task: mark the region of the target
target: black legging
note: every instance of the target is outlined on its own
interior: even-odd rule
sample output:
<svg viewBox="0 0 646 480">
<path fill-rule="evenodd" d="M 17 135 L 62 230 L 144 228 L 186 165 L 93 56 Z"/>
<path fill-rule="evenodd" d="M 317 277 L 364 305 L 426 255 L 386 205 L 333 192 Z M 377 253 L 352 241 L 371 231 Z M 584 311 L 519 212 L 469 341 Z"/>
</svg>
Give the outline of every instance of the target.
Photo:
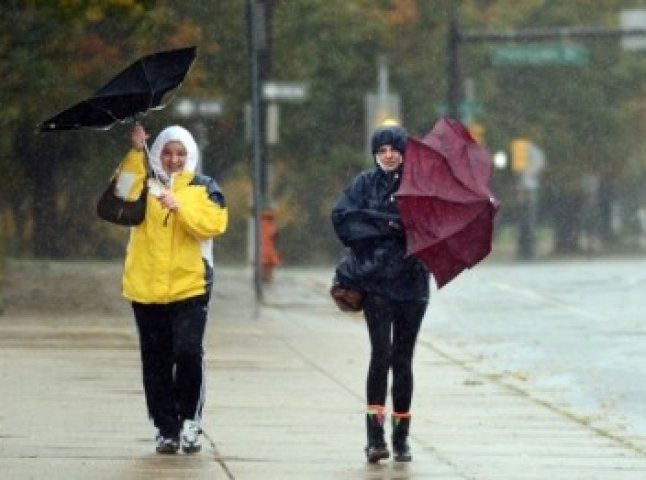
<svg viewBox="0 0 646 480">
<path fill-rule="evenodd" d="M 413 381 L 412 362 L 415 344 L 426 309 L 428 303 L 422 302 L 394 302 L 382 296 L 368 295 L 364 305 L 364 314 L 367 325 L 372 349 L 367 379 L 367 405 L 385 405 L 386 401 L 389 370 L 392 366 L 393 377 L 392 396 L 393 412 L 404 413 L 410 411 L 413 387 Z"/>
<path fill-rule="evenodd" d="M 149 414 L 162 436 L 177 436 L 183 419 L 200 420 L 204 398 L 203 340 L 207 318 L 209 298 L 205 295 L 181 301 L 165 304 L 144 304 L 132 302 L 140 340 L 144 388 Z"/>
</svg>

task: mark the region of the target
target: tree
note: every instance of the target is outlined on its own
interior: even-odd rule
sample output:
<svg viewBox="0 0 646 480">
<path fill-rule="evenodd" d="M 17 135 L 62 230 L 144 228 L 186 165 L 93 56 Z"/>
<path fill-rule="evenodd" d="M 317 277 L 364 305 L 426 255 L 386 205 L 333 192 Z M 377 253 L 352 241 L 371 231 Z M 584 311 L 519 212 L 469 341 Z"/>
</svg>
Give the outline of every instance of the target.
<svg viewBox="0 0 646 480">
<path fill-rule="evenodd" d="M 639 95 L 639 81 L 644 65 L 628 58 L 627 54 L 620 51 L 617 39 L 577 39 L 590 53 L 590 61 L 582 67 L 547 65 L 541 67 L 521 66 L 491 67 L 488 62 L 489 45 L 469 47 L 469 73 L 477 77 L 487 110 L 483 117 L 494 135 L 508 140 L 517 136 L 529 137 L 547 152 L 548 166 L 543 179 L 543 218 L 551 224 L 555 232 L 555 253 L 571 253 L 580 249 L 580 235 L 586 218 L 595 217 L 596 234 L 607 246 L 612 246 L 616 239 L 610 230 L 609 205 L 616 201 L 616 194 L 627 179 L 627 161 L 634 146 L 635 129 L 625 127 L 628 116 L 638 124 L 627 108 Z M 464 28 L 501 29 L 503 23 L 516 29 L 562 26 L 615 26 L 623 2 L 607 0 L 598 2 L 586 2 L 586 8 L 581 8 L 581 2 L 514 2 L 514 8 L 509 8 L 509 2 L 466 2 L 463 11 L 469 22 L 464 19 Z M 599 194 L 594 205 L 585 202 L 585 179 L 591 176 L 599 178 Z"/>
<path fill-rule="evenodd" d="M 109 132 L 72 132 L 61 134 L 34 135 L 33 129 L 40 120 L 91 93 L 136 57 L 161 49 L 198 45 L 198 59 L 178 95 L 215 98 L 224 101 L 224 115 L 201 123 L 205 127 L 204 170 L 222 182 L 226 195 L 245 205 L 232 206 L 234 229 L 219 242 L 226 251 L 245 251 L 244 230 L 250 211 L 248 188 L 250 181 L 250 146 L 245 136 L 245 107 L 249 94 L 244 2 L 237 0 L 183 2 L 179 0 L 13 1 L 0 6 L 0 73 L 4 79 L 0 97 L 3 108 L 0 165 L 5 173 L 0 191 L 0 217 L 11 253 L 44 256 L 109 256 L 121 252 L 124 233 L 95 220 L 93 204 L 127 145 L 128 125 L 117 125 Z M 329 259 L 339 250 L 328 217 L 332 202 L 354 174 L 373 164 L 365 151 L 365 94 L 376 90 L 377 56 L 388 56 L 391 88 L 401 95 L 404 125 L 413 136 L 426 134 L 440 114 L 447 93 L 446 54 L 448 11 L 454 0 L 309 0 L 305 2 L 273 0 L 271 80 L 305 82 L 310 95 L 304 103 L 280 104 L 280 143 L 269 147 L 274 201 L 279 205 L 280 241 L 286 262 Z M 477 99 L 484 107 L 477 120 L 486 126 L 486 141 L 491 150 L 505 149 L 514 136 L 528 136 L 547 152 L 548 166 L 543 177 L 541 221 L 556 233 L 556 250 L 563 253 L 578 250 L 582 230 L 594 224 L 595 234 L 609 245 L 621 242 L 611 235 L 609 206 L 621 201 L 636 208 L 646 201 L 639 185 L 644 176 L 644 107 L 641 80 L 646 66 L 639 54 L 620 51 L 616 41 L 582 40 L 591 55 L 586 67 L 493 67 L 490 62 L 491 44 L 468 44 L 462 49 L 464 76 L 475 79 Z M 538 0 L 465 0 L 459 3 L 461 26 L 467 30 L 499 30 L 562 25 L 616 25 L 621 0 L 562 2 Z M 502 221 L 508 223 L 515 208 L 513 176 L 508 172 L 496 172 L 493 183 L 503 202 Z M 146 126 L 152 133 L 167 123 L 183 122 L 193 130 L 197 120 L 177 118 L 173 106 L 145 117 Z M 586 198 L 582 178 L 598 178 L 600 194 L 593 204 Z"/>
<path fill-rule="evenodd" d="M 37 256 L 56 256 L 73 251 L 74 242 L 66 242 L 60 233 L 66 231 L 68 235 L 67 240 L 82 237 L 83 231 L 75 228 L 83 222 L 67 223 L 60 181 L 61 172 L 71 172 L 79 160 L 75 157 L 84 152 L 84 143 L 73 136 L 38 136 L 34 131 L 37 123 L 53 110 L 53 106 L 69 102 L 90 85 L 96 85 L 102 67 L 107 63 L 116 63 L 123 51 L 127 51 L 132 45 L 129 41 L 138 27 L 141 13 L 146 2 L 128 2 L 116 1 L 75 3 L 59 1 L 40 2 L 26 1 L 14 1 L 3 5 L 1 19 L 3 35 L 0 45 L 3 60 L 0 64 L 0 72 L 6 80 L 3 85 L 2 102 L 6 110 L 0 121 L 9 141 L 0 147 L 1 162 L 11 174 L 11 185 L 2 198 L 3 211 L 13 219 L 14 228 L 22 244 L 19 248 L 24 252 L 29 251 L 25 246 L 27 238 L 27 219 L 31 220 L 32 227 L 33 253 Z M 74 188 L 83 182 L 68 182 L 69 191 L 68 199 L 76 199 Z M 75 211 L 75 202 L 71 201 L 69 211 Z M 31 215 L 27 214 L 27 207 L 31 208 Z"/>
</svg>

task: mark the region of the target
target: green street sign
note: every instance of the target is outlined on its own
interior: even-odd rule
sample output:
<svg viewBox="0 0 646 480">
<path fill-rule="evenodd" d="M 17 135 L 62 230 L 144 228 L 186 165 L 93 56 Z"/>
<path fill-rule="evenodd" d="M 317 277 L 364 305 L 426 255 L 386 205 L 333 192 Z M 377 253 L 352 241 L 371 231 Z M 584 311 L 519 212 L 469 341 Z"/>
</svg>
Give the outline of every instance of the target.
<svg viewBox="0 0 646 480">
<path fill-rule="evenodd" d="M 462 116 L 482 114 L 484 110 L 482 103 L 475 101 L 463 100 L 458 106 L 458 113 Z M 435 108 L 435 112 L 439 115 L 446 115 L 448 112 L 448 106 L 444 103 L 440 103 Z"/>
<path fill-rule="evenodd" d="M 556 65 L 563 65 L 580 66 L 588 63 L 589 53 L 586 47 L 582 45 L 569 43 L 565 44 L 561 43 L 542 44 L 530 44 L 514 46 L 508 46 L 495 48 L 492 52 L 491 60 L 493 65 L 497 66 L 510 65 L 528 65 L 533 66 Z"/>
</svg>

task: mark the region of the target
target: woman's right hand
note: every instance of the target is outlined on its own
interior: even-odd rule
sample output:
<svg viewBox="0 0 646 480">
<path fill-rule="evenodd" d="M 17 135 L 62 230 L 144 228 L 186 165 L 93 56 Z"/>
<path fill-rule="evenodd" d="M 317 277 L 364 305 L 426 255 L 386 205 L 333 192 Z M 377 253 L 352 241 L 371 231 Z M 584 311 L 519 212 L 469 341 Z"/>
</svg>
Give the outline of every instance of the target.
<svg viewBox="0 0 646 480">
<path fill-rule="evenodd" d="M 144 128 L 142 124 L 136 123 L 133 127 L 131 135 L 132 148 L 138 151 L 142 151 L 144 149 L 146 141 L 149 137 Z"/>
</svg>

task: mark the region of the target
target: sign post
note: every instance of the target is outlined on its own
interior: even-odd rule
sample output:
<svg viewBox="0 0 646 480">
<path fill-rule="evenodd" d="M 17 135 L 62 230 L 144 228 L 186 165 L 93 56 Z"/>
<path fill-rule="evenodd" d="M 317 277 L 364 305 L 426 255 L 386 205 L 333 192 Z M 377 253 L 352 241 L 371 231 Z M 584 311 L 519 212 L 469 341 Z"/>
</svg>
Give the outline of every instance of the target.
<svg viewBox="0 0 646 480">
<path fill-rule="evenodd" d="M 305 84 L 296 82 L 284 82 L 268 81 L 263 84 L 262 95 L 263 100 L 267 102 L 267 114 L 266 135 L 267 143 L 271 145 L 277 144 L 279 140 L 279 127 L 280 117 L 279 102 L 297 102 L 304 101 L 308 96 L 308 89 Z"/>
<path fill-rule="evenodd" d="M 388 68 L 387 61 L 385 56 L 379 56 L 378 61 L 377 92 L 366 94 L 366 151 L 370 153 L 370 139 L 373 131 L 387 120 L 392 120 L 401 125 L 401 117 L 400 96 L 389 91 Z"/>
<path fill-rule="evenodd" d="M 516 138 L 510 143 L 510 148 L 512 160 L 511 164 L 512 170 L 517 176 L 518 181 L 517 185 L 518 199 L 521 213 L 519 217 L 518 234 L 518 254 L 520 258 L 529 260 L 535 257 L 536 230 L 538 203 L 539 176 L 545 165 L 545 154 L 539 147 L 529 140 L 524 138 Z"/>
<path fill-rule="evenodd" d="M 263 299 L 263 291 L 261 279 L 260 242 L 261 186 L 262 167 L 261 150 L 261 112 L 261 96 L 259 62 L 260 51 L 265 45 L 264 29 L 261 5 L 254 0 L 248 0 L 247 9 L 249 56 L 251 111 L 251 127 L 253 178 L 253 241 L 254 283 L 256 310 L 256 316 L 258 312 L 258 308 Z"/>
</svg>

